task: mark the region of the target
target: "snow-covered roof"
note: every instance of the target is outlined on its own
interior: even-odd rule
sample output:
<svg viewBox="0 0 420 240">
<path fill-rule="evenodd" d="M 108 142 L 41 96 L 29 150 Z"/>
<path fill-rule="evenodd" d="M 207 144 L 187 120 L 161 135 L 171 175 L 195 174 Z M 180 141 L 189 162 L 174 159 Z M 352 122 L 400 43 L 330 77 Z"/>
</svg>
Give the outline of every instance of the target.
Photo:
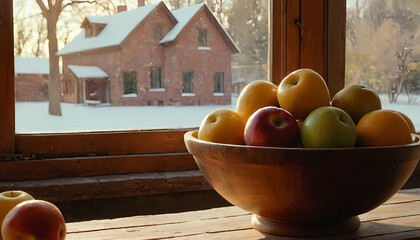
<svg viewBox="0 0 420 240">
<path fill-rule="evenodd" d="M 110 76 L 100 68 L 96 66 L 88 66 L 72 65 L 68 65 L 68 68 L 79 78 L 106 78 Z"/>
<path fill-rule="evenodd" d="M 164 43 L 168 42 L 173 41 L 187 24 L 198 11 L 204 4 L 205 3 L 199 3 L 201 4 L 194 5 L 187 7 L 171 11 L 171 12 L 175 18 L 178 22 L 162 39 L 160 42 L 161 44 Z"/>
<path fill-rule="evenodd" d="M 29 57 L 27 57 L 15 56 L 15 73 L 18 74 L 44 74 L 48 75 L 49 73 L 49 58 Z M 62 72 L 62 70 L 60 66 L 60 75 Z"/>
<path fill-rule="evenodd" d="M 16 56 L 15 59 L 15 73 L 18 74 L 49 74 L 49 59 L 47 58 L 34 58 L 36 57 L 27 58 Z"/>
<path fill-rule="evenodd" d="M 88 50 L 101 48 L 119 45 L 142 21 L 151 11 L 155 9 L 158 3 L 151 4 L 128 11 L 121 12 L 114 15 L 104 16 L 88 16 L 87 19 L 92 23 L 106 24 L 106 27 L 96 36 L 88 38 L 85 37 L 85 29 L 81 29 L 81 32 L 70 42 L 57 52 L 57 55 L 63 55 L 76 52 L 80 52 Z"/>
<path fill-rule="evenodd" d="M 87 16 L 83 25 L 88 22 L 90 23 L 103 24 L 107 25 L 105 27 L 97 36 L 88 38 L 85 37 L 85 29 L 81 29 L 81 32 L 70 42 L 57 52 L 57 55 L 64 55 L 89 50 L 118 45 L 140 24 L 142 20 L 160 4 L 166 7 L 161 1 L 157 3 L 151 4 L 128 11 L 121 12 L 114 15 L 106 16 Z M 208 7 L 205 3 L 202 3 L 175 10 L 170 12 L 176 21 L 175 26 L 163 37 L 159 43 L 161 44 L 170 42 L 176 39 L 181 32 L 201 8 L 205 7 L 206 10 L 211 13 Z M 228 33 L 218 21 L 214 19 L 228 44 L 234 52 L 239 52 L 239 48 Z"/>
</svg>

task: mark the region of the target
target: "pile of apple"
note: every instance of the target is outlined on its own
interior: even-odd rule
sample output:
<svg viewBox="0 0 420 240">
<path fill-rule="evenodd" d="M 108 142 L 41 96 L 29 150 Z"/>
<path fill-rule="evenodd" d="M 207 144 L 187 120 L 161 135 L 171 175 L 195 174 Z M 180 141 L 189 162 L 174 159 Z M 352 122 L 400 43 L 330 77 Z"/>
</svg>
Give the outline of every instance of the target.
<svg viewBox="0 0 420 240">
<path fill-rule="evenodd" d="M 244 121 L 243 134 L 243 144 L 255 146 L 287 147 L 322 148 L 344 148 L 357 146 L 358 132 L 356 125 L 362 117 L 373 111 L 381 110 L 382 106 L 378 95 L 373 89 L 360 85 L 347 86 L 341 90 L 331 99 L 328 87 L 322 76 L 310 69 L 298 69 L 285 77 L 278 86 L 267 81 L 259 80 L 252 82 L 245 87 L 239 96 L 236 111 L 230 110 L 217 110 L 210 114 L 203 120 L 198 133 L 198 139 L 222 143 L 241 144 L 239 140 L 231 140 L 227 136 L 234 135 L 238 136 L 240 127 L 226 126 L 226 121 L 236 121 L 236 126 L 240 126 L 237 115 Z M 416 132 L 412 123 L 405 115 L 401 114 L 412 128 L 412 132 Z M 409 130 L 408 135 L 411 140 L 411 134 Z M 227 117 L 222 115 L 232 115 Z"/>
<path fill-rule="evenodd" d="M 0 193 L 0 223 L 1 229 L 0 240 L 14 240 L 29 239 L 52 240 L 64 240 L 66 236 L 66 226 L 65 221 L 59 209 L 52 203 L 42 200 L 36 200 L 29 194 L 23 191 L 18 191 L 7 191 Z"/>
</svg>

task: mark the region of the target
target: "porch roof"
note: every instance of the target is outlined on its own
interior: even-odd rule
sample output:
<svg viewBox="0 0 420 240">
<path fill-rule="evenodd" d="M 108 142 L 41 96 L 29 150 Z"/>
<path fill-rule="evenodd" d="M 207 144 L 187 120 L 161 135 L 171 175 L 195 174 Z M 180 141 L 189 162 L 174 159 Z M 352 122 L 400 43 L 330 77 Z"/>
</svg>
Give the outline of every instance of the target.
<svg viewBox="0 0 420 240">
<path fill-rule="evenodd" d="M 68 65 L 68 68 L 79 78 L 107 78 L 110 76 L 100 68 L 96 66 L 88 66 L 72 65 Z"/>
</svg>

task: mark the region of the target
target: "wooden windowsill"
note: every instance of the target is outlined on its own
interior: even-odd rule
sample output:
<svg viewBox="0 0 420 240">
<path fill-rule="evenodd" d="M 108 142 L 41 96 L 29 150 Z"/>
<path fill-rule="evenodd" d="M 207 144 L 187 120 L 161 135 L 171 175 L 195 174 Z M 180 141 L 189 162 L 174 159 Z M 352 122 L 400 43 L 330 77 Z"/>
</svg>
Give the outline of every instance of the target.
<svg viewBox="0 0 420 240">
<path fill-rule="evenodd" d="M 112 175 L 85 177 L 61 178 L 41 180 L 0 182 L 0 192 L 12 189 L 18 189 L 27 192 L 37 199 L 41 199 L 55 203 L 84 200 L 135 197 L 142 196 L 182 192 L 203 191 L 212 189 L 199 170 L 192 170 L 188 171 L 159 172 L 149 173 L 139 173 L 116 175 Z"/>
</svg>

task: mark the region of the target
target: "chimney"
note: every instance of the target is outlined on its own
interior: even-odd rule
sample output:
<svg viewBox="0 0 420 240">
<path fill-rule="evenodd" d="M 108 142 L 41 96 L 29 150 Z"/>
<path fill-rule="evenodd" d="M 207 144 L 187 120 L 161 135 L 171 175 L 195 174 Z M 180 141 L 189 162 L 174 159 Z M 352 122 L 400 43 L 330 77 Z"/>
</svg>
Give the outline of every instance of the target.
<svg viewBox="0 0 420 240">
<path fill-rule="evenodd" d="M 141 7 L 145 6 L 145 0 L 138 0 L 138 7 Z"/>
<path fill-rule="evenodd" d="M 121 5 L 117 6 L 117 13 L 118 13 L 122 12 L 127 11 L 127 6 L 125 5 Z"/>
</svg>

